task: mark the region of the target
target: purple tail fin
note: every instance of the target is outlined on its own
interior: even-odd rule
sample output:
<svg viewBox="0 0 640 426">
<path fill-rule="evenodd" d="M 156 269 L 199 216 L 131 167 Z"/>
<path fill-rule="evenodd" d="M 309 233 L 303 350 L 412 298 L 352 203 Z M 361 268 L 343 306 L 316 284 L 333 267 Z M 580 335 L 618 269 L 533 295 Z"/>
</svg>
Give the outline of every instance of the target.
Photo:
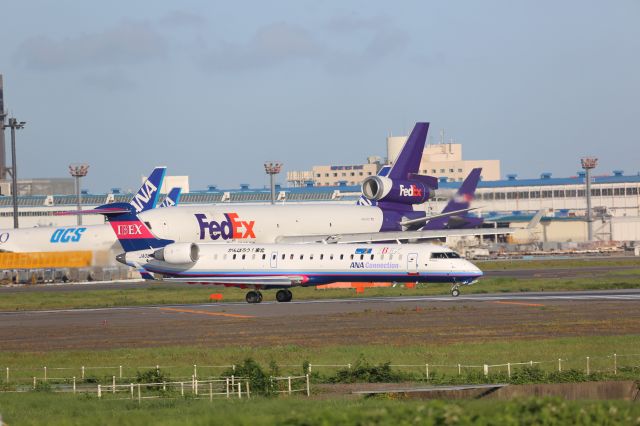
<svg viewBox="0 0 640 426">
<path fill-rule="evenodd" d="M 442 211 L 442 213 L 466 209 L 469 208 L 471 202 L 474 198 L 476 189 L 479 182 L 482 168 L 476 168 L 471 171 L 462 184 L 456 194 L 449 202 Z M 438 230 L 448 228 L 466 228 L 478 226 L 482 224 L 482 219 L 471 217 L 465 214 L 439 218 L 430 221 L 422 228 L 425 230 Z"/>
<path fill-rule="evenodd" d="M 409 178 L 409 174 L 418 174 L 424 148 L 429 127 L 429 123 L 421 122 L 417 122 L 401 152 L 398 156 L 391 170 L 388 175 L 389 178 L 394 179 L 404 180 Z"/>
</svg>

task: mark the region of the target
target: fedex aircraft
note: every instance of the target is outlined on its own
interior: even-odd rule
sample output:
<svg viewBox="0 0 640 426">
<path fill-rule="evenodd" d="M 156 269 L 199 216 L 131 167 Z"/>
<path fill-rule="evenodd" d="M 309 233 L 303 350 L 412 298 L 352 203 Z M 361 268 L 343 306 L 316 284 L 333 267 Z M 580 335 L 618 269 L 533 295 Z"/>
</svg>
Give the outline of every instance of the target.
<svg viewBox="0 0 640 426">
<path fill-rule="evenodd" d="M 470 210 L 467 203 L 465 208 L 451 210 L 435 216 L 429 216 L 423 211 L 416 211 L 413 206 L 426 202 L 433 194 L 438 185 L 437 178 L 417 174 L 427 136 L 429 123 L 417 123 L 393 166 L 382 170 L 379 175 L 369 177 L 362 183 L 363 199 L 370 205 L 340 205 L 336 204 L 310 205 L 216 205 L 182 206 L 169 210 L 149 210 L 140 214 L 140 218 L 156 237 L 177 242 L 214 243 L 302 243 L 317 242 L 332 243 L 393 241 L 399 239 L 419 239 L 466 235 L 495 234 L 495 230 L 447 229 L 430 229 L 425 226 L 434 219 L 458 215 Z M 478 169 L 475 183 L 469 183 L 475 188 L 479 174 Z"/>
<path fill-rule="evenodd" d="M 118 243 L 109 225 L 105 224 L 96 225 L 53 227 L 41 227 L 0 230 L 0 251 L 11 252 L 50 252 L 73 251 L 103 251 L 118 247 Z M 156 167 L 145 181 L 129 203 L 134 210 L 139 213 L 155 208 L 159 195 L 159 191 L 166 172 L 166 167 Z M 176 205 L 179 201 L 181 188 L 173 188 L 167 196 L 160 207 Z"/>
<path fill-rule="evenodd" d="M 280 303 L 293 300 L 290 288 L 297 286 L 313 286 L 340 281 L 361 281 L 428 282 L 452 284 L 452 296 L 459 296 L 459 285 L 470 285 L 483 275 L 480 269 L 448 248 L 430 244 L 374 244 L 249 244 L 181 243 L 156 238 L 134 212 L 112 207 L 110 211 L 102 209 L 126 253 L 117 256 L 117 261 L 138 268 L 145 279 L 154 279 L 150 273 L 160 274 L 165 281 L 231 286 L 253 289 L 246 294 L 247 303 L 258 303 L 262 301 L 261 289 L 277 289 L 276 298 Z"/>
</svg>

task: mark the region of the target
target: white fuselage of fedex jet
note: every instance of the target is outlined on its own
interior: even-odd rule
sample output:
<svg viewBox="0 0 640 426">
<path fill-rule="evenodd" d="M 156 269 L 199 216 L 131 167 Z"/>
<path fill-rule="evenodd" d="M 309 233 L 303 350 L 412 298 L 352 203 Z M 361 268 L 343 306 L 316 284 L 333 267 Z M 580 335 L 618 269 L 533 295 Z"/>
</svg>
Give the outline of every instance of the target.
<svg viewBox="0 0 640 426">
<path fill-rule="evenodd" d="M 325 205 L 208 205 L 175 207 L 171 209 L 151 210 L 140 214 L 139 218 L 149 226 L 152 233 L 159 238 L 182 242 L 236 242 L 276 243 L 287 238 L 320 235 L 335 235 L 351 233 L 375 233 L 381 230 L 383 222 L 383 213 L 379 208 L 368 206 L 323 204 Z"/>
</svg>

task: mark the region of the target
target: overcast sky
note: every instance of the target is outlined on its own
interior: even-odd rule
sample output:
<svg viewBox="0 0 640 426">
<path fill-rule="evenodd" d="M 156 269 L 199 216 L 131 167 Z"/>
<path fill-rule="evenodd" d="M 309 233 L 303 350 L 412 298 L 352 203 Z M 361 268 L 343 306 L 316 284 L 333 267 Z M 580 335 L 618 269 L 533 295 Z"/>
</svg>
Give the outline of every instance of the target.
<svg viewBox="0 0 640 426">
<path fill-rule="evenodd" d="M 133 188 L 154 165 L 168 165 L 168 174 L 191 175 L 191 188 L 203 188 L 208 184 L 237 188 L 241 182 L 261 187 L 267 183 L 262 164 L 267 159 L 283 160 L 286 170 L 305 170 L 316 164 L 362 163 L 368 155 L 386 155 L 385 136 L 407 133 L 416 121 L 431 121 L 431 140 L 437 141 L 440 128 L 463 145 L 466 159 L 501 159 L 503 176 L 514 172 L 523 178 L 550 172 L 557 176 L 575 175 L 582 154 L 599 156 L 598 175 L 618 168 L 635 175 L 640 169 L 640 1 L 404 1 L 400 2 L 254 1 L 213 2 L 209 1 L 42 1 L 20 0 L 2 4 L 0 72 L 5 76 L 5 101 L 11 113 L 29 124 L 18 134 L 19 177 L 65 176 L 68 163 L 85 161 L 92 166 L 83 186 L 97 193 L 114 187 Z"/>
</svg>

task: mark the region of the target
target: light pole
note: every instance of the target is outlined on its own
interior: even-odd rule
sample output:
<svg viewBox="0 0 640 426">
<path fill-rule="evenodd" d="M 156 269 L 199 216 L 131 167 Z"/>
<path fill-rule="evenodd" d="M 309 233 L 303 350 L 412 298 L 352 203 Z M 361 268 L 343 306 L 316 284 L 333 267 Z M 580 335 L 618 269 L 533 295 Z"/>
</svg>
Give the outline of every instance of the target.
<svg viewBox="0 0 640 426">
<path fill-rule="evenodd" d="M 19 224 L 18 219 L 18 202 L 17 198 L 18 194 L 17 185 L 17 176 L 16 153 L 15 135 L 16 129 L 23 129 L 26 123 L 23 121 L 18 122 L 14 117 L 8 119 L 8 124 L 4 125 L 4 116 L 3 114 L 1 123 L 2 131 L 6 128 L 10 128 L 11 132 L 12 165 L 11 171 L 12 179 L 12 194 L 13 210 L 14 228 L 18 228 Z"/>
<path fill-rule="evenodd" d="M 75 186 L 77 198 L 77 210 L 81 212 L 81 199 L 80 182 L 80 178 L 86 176 L 88 172 L 89 165 L 85 164 L 71 164 L 69 167 L 69 171 L 71 175 L 75 178 Z M 77 225 L 82 225 L 82 217 L 79 213 L 77 216 Z"/>
<path fill-rule="evenodd" d="M 592 214 L 591 199 L 591 170 L 597 166 L 598 159 L 594 157 L 585 157 L 581 159 L 581 167 L 585 170 L 586 188 L 586 200 L 587 206 L 586 217 L 588 228 L 588 242 L 593 240 Z"/>
<path fill-rule="evenodd" d="M 270 177 L 271 200 L 271 204 L 275 204 L 275 175 L 280 173 L 282 166 L 282 162 L 269 161 L 264 163 L 265 171 Z"/>
</svg>

